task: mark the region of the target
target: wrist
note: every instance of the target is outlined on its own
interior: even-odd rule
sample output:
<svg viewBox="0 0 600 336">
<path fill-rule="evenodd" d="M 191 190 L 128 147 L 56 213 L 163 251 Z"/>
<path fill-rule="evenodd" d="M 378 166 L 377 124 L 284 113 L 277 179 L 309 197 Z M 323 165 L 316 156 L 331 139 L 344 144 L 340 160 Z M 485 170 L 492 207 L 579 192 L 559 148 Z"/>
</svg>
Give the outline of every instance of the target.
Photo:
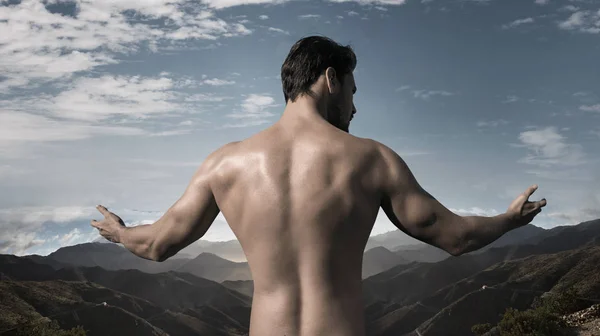
<svg viewBox="0 0 600 336">
<path fill-rule="evenodd" d="M 504 228 L 504 232 L 507 232 L 517 228 L 520 226 L 519 222 L 513 214 L 507 212 L 497 216 L 501 219 L 502 227 Z"/>
<path fill-rule="evenodd" d="M 122 226 L 117 229 L 116 236 L 118 240 L 118 243 L 123 243 L 123 241 L 126 237 L 127 231 L 128 231 L 128 227 L 124 226 Z"/>
</svg>

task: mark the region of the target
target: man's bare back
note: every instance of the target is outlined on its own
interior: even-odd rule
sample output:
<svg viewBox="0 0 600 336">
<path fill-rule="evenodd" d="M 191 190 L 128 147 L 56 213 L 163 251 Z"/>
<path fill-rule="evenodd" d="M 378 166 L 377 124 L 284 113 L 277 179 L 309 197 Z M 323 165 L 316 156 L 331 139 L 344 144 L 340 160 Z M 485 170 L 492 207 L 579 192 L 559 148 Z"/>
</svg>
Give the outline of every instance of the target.
<svg viewBox="0 0 600 336">
<path fill-rule="evenodd" d="M 458 216 L 447 209 L 420 186 L 404 161 L 391 149 L 373 140 L 358 138 L 348 134 L 350 122 L 356 110 L 352 98 L 357 89 L 351 71 L 355 64 L 351 50 L 323 37 L 308 37 L 295 43 L 282 68 L 282 78 L 287 105 L 281 119 L 271 127 L 245 140 L 226 145 L 209 155 L 194 175 L 183 195 L 156 223 L 127 228 L 118 216 L 99 205 L 98 209 L 106 218 L 91 223 L 108 240 L 122 244 L 134 254 L 150 260 L 164 261 L 206 234 L 219 212 L 223 214 L 246 254 L 254 282 L 254 291 L 249 336 L 337 336 L 360 336 L 365 334 L 361 276 L 363 252 L 380 207 L 396 227 L 411 236 L 456 256 L 486 246 L 507 232 L 530 222 L 546 204 L 546 199 L 531 203 L 528 198 L 538 186 L 532 186 L 514 200 L 505 214 L 492 217 Z M 345 73 L 339 73 L 331 66 L 325 66 L 334 60 Z M 307 83 L 313 86 L 306 92 Z"/>
<path fill-rule="evenodd" d="M 250 330 L 250 335 L 345 335 L 364 335 L 361 268 L 363 251 L 379 209 L 373 162 L 377 157 L 372 144 L 326 125 L 316 126 L 308 123 L 291 130 L 278 124 L 246 140 L 225 147 L 222 154 L 225 158 L 220 165 L 219 177 L 211 181 L 216 202 L 246 254 L 254 282 L 254 291 Z"/>
</svg>

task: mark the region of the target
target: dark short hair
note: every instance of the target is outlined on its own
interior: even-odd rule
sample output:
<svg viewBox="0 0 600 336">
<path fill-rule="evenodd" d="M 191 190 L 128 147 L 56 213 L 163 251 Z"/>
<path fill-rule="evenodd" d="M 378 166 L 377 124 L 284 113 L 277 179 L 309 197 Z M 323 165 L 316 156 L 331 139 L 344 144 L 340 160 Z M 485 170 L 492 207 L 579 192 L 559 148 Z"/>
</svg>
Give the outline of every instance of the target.
<svg viewBox="0 0 600 336">
<path fill-rule="evenodd" d="M 281 75 L 284 97 L 287 105 L 288 100 L 294 101 L 303 94 L 313 96 L 311 89 L 312 86 L 324 72 L 329 67 L 334 68 L 343 86 L 343 76 L 354 71 L 357 61 L 355 53 L 350 46 L 344 46 L 337 43 L 331 39 L 323 36 L 310 36 L 301 39 L 293 45 L 281 68 Z"/>
</svg>

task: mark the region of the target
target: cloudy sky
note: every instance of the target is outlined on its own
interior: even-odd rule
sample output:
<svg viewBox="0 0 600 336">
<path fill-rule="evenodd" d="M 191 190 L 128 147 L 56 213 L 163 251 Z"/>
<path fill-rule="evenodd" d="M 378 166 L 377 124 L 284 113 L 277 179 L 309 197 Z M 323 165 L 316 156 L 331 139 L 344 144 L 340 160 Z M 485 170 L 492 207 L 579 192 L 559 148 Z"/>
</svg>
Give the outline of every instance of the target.
<svg viewBox="0 0 600 336">
<path fill-rule="evenodd" d="M 261 0 L 148 1 L 118 0 L 78 0 L 74 1 L 0 0 L 0 253 L 45 255 L 60 247 L 98 239 L 89 221 L 101 218 L 94 206 L 102 203 L 131 225 L 154 222 L 181 196 L 195 170 L 209 153 L 228 142 L 244 139 L 275 122 L 285 107 L 278 71 L 292 44 L 303 36 L 323 34 L 354 48 L 359 58 L 355 76 L 358 92 L 354 99 L 358 112 L 351 126 L 351 133 L 383 142 L 402 155 L 421 184 L 443 204 L 459 214 L 495 215 L 504 212 L 513 198 L 534 182 L 540 186 L 533 199 L 547 198 L 549 204 L 533 223 L 546 228 L 600 218 L 600 0 L 406 0 L 337 0 L 325 1 Z M 235 238 L 221 214 L 202 240 L 221 241 Z M 396 229 L 381 211 L 372 235 Z"/>
</svg>

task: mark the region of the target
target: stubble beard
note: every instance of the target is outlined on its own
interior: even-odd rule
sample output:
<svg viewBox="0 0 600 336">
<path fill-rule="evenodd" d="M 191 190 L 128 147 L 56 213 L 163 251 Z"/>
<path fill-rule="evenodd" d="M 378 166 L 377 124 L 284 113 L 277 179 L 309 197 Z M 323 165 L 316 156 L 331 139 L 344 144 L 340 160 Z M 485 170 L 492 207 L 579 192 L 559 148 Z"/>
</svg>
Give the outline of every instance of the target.
<svg viewBox="0 0 600 336">
<path fill-rule="evenodd" d="M 349 124 L 345 122 L 342 118 L 342 114 L 340 109 L 336 106 L 330 106 L 328 110 L 327 117 L 328 115 L 328 122 L 334 126 L 335 127 L 345 132 L 349 133 Z"/>
</svg>

